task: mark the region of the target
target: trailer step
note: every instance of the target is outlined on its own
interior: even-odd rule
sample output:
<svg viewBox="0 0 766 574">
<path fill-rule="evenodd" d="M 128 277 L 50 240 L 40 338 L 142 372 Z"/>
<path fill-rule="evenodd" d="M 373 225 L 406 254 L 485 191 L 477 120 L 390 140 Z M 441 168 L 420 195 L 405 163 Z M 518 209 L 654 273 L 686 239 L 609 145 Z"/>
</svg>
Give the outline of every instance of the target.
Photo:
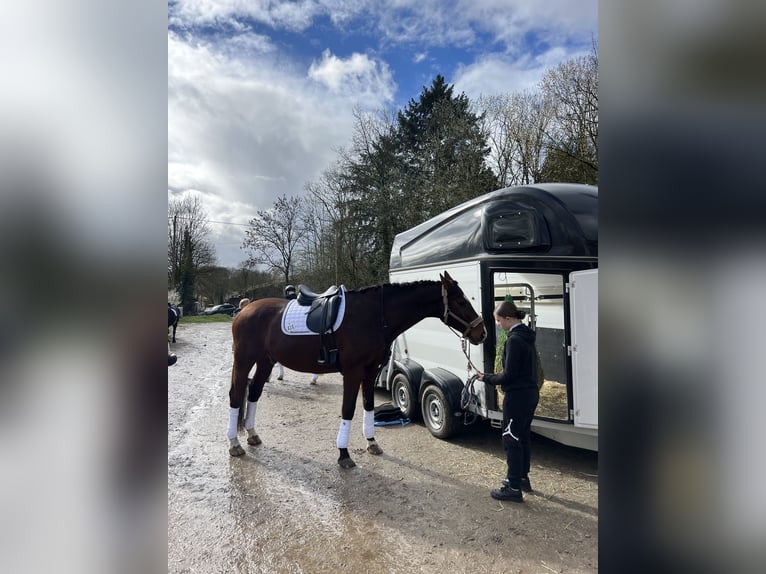
<svg viewBox="0 0 766 574">
<path fill-rule="evenodd" d="M 502 428 L 502 421 L 498 419 L 490 419 L 490 421 L 491 427 L 496 428 Z"/>
</svg>

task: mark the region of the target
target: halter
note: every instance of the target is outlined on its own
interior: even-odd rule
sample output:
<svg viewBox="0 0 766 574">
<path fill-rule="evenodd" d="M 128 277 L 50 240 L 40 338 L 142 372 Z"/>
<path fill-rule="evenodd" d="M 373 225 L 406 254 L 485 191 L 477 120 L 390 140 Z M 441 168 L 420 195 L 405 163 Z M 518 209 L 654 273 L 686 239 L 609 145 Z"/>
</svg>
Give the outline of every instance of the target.
<svg viewBox="0 0 766 574">
<path fill-rule="evenodd" d="M 443 323 L 451 329 L 453 328 L 448 325 L 448 317 L 452 317 L 466 328 L 462 335 L 462 338 L 466 338 L 471 330 L 483 322 L 482 316 L 477 316 L 474 320 L 469 323 L 456 315 L 449 309 L 448 300 L 448 295 L 446 287 L 442 284 L 441 289 L 444 308 L 444 313 L 441 319 Z"/>
</svg>

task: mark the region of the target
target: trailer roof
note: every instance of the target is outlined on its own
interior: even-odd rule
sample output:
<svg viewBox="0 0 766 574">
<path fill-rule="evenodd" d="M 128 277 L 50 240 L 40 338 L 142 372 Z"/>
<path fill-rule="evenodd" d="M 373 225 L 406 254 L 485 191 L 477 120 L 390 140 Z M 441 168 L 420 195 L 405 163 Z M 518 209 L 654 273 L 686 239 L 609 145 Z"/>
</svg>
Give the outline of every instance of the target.
<svg viewBox="0 0 766 574">
<path fill-rule="evenodd" d="M 393 243 L 390 261 L 390 270 L 418 265 L 435 264 L 457 260 L 498 256 L 515 257 L 597 257 L 598 243 L 598 188 L 590 185 L 557 183 L 548 183 L 504 188 L 479 196 L 446 211 L 396 236 Z"/>
</svg>

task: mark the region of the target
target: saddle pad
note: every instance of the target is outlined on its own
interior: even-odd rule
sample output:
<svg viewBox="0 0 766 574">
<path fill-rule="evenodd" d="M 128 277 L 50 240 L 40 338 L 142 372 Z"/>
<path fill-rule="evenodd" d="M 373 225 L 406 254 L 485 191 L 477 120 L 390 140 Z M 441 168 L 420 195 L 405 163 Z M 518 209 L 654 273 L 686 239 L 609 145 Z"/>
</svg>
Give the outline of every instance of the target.
<svg viewBox="0 0 766 574">
<path fill-rule="evenodd" d="M 282 332 L 287 335 L 318 335 L 306 327 L 306 317 L 310 309 L 310 306 L 302 306 L 298 305 L 297 300 L 290 300 L 283 312 L 281 324 Z M 340 326 L 344 317 L 345 307 L 345 287 L 341 284 L 341 303 L 338 312 L 337 318 L 333 326 L 335 332 Z"/>
</svg>

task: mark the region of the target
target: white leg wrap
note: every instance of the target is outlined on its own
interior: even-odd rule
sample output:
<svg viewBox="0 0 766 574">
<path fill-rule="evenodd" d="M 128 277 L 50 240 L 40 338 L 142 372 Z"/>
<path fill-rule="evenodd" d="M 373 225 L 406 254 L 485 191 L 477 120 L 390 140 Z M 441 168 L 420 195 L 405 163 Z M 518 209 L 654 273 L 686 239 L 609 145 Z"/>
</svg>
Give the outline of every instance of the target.
<svg viewBox="0 0 766 574">
<path fill-rule="evenodd" d="M 254 424 L 257 406 L 257 402 L 247 401 L 247 409 L 244 426 L 247 431 L 254 429 Z"/>
<path fill-rule="evenodd" d="M 282 364 L 280 363 L 278 363 L 279 369 L 279 375 L 280 377 L 284 377 L 284 368 Z"/>
<path fill-rule="evenodd" d="M 351 424 L 351 420 L 342 419 L 339 429 L 336 443 L 338 448 L 348 448 L 349 440 L 349 436 Z"/>
<path fill-rule="evenodd" d="M 237 439 L 237 424 L 239 412 L 239 408 L 234 408 L 230 407 L 229 418 L 229 422 L 227 432 L 227 437 L 230 439 Z"/>
<path fill-rule="evenodd" d="M 365 410 L 363 413 L 363 429 L 364 435 L 366 439 L 374 439 L 374 410 L 368 411 Z"/>
</svg>

